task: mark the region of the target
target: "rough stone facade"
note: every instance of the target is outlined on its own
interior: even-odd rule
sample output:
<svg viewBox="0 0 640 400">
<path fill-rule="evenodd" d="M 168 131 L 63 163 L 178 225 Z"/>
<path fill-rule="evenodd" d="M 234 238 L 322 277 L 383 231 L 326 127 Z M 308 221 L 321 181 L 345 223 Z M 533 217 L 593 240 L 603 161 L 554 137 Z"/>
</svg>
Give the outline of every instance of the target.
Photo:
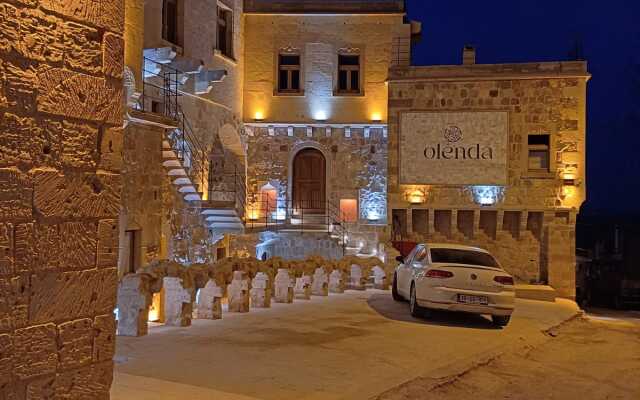
<svg viewBox="0 0 640 400">
<path fill-rule="evenodd" d="M 10 0 L 0 3 L 0 398 L 15 400 L 43 398 L 79 398 L 108 399 L 112 376 L 115 324 L 113 312 L 116 302 L 118 242 L 118 217 L 121 200 L 121 156 L 117 148 L 122 139 L 122 93 L 124 5 L 122 0 L 85 1 L 81 0 Z"/>
<path fill-rule="evenodd" d="M 415 240 L 470 243 L 491 250 L 519 281 L 548 282 L 563 296 L 573 297 L 575 285 L 575 218 L 586 192 L 585 178 L 586 84 L 589 78 L 585 62 L 554 63 L 396 68 L 391 71 L 389 93 L 389 213 L 398 217 L 396 233 Z M 475 112 L 508 111 L 507 184 L 493 188 L 459 185 L 406 185 L 400 181 L 399 166 L 402 156 L 399 152 L 399 143 L 402 133 L 402 115 L 408 112 L 464 112 L 470 116 Z M 548 172 L 532 172 L 528 167 L 529 135 L 543 133 L 550 136 Z M 419 204 L 411 204 L 409 196 L 418 189 L 425 197 Z M 491 196 L 490 204 L 483 204 L 482 197 Z M 446 177 L 448 172 L 444 169 L 440 172 Z"/>
</svg>

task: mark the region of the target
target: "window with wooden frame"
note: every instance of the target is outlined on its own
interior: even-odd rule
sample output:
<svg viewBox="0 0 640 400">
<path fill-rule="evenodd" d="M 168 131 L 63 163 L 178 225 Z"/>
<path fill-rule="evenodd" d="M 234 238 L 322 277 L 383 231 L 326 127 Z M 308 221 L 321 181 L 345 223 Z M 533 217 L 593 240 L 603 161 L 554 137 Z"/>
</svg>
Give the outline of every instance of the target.
<svg viewBox="0 0 640 400">
<path fill-rule="evenodd" d="M 528 170 L 531 172 L 542 172 L 546 173 L 550 172 L 550 157 L 551 153 L 550 146 L 550 134 L 533 134 L 528 136 Z"/>
<path fill-rule="evenodd" d="M 284 94 L 297 94 L 302 93 L 301 78 L 301 58 L 299 53 L 280 53 L 278 57 L 278 92 Z"/>
<path fill-rule="evenodd" d="M 337 92 L 341 94 L 361 94 L 361 74 L 360 55 L 356 54 L 338 54 L 338 83 Z"/>
<path fill-rule="evenodd" d="M 162 38 L 167 41 L 176 45 L 180 45 L 179 41 L 178 28 L 179 23 L 178 0 L 163 0 L 162 17 L 163 17 L 162 34 Z"/>
<path fill-rule="evenodd" d="M 232 59 L 234 58 L 233 45 L 233 11 L 220 3 L 218 4 L 217 31 L 217 48 L 222 55 Z"/>
</svg>

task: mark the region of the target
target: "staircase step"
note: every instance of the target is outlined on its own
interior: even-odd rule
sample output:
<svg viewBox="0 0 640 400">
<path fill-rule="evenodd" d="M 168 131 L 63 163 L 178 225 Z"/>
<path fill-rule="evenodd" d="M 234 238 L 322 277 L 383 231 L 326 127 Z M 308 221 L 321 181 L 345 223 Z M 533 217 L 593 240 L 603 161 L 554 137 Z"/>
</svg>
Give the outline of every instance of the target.
<svg viewBox="0 0 640 400">
<path fill-rule="evenodd" d="M 178 159 L 177 154 L 172 150 L 164 150 L 163 149 L 162 154 L 163 159 Z"/>
<path fill-rule="evenodd" d="M 201 194 L 193 193 L 189 193 L 184 196 L 184 199 L 187 201 L 201 201 L 202 199 L 200 195 Z"/>
<path fill-rule="evenodd" d="M 222 209 L 210 208 L 203 206 L 201 214 L 206 215 L 211 215 L 232 216 L 236 216 L 237 214 L 236 210 L 234 209 Z"/>
<path fill-rule="evenodd" d="M 168 160 L 164 161 L 162 165 L 166 168 L 168 168 L 183 167 L 178 159 L 171 159 L 173 160 Z"/>
<path fill-rule="evenodd" d="M 169 141 L 165 140 L 163 140 L 162 145 L 163 150 L 171 150 L 172 148 L 172 147 Z"/>
<path fill-rule="evenodd" d="M 229 216 L 213 215 L 210 215 L 206 216 L 206 221 L 212 223 L 218 223 L 216 222 L 225 223 L 235 223 L 242 224 L 242 220 L 239 217 L 235 216 Z"/>
<path fill-rule="evenodd" d="M 187 177 L 182 177 L 175 179 L 173 182 L 174 185 L 179 185 L 177 186 L 192 184 L 191 179 Z"/>
<path fill-rule="evenodd" d="M 186 178 L 187 174 L 184 168 L 173 168 L 168 171 L 168 175 L 170 176 L 179 177 L 181 176 Z"/>
<path fill-rule="evenodd" d="M 197 192 L 196 188 L 192 185 L 187 185 L 179 187 L 178 191 L 181 193 L 197 193 Z"/>
<path fill-rule="evenodd" d="M 244 228 L 243 224 L 239 223 L 225 222 L 217 222 L 209 224 L 209 228 L 212 229 L 239 229 L 244 229 Z"/>
</svg>

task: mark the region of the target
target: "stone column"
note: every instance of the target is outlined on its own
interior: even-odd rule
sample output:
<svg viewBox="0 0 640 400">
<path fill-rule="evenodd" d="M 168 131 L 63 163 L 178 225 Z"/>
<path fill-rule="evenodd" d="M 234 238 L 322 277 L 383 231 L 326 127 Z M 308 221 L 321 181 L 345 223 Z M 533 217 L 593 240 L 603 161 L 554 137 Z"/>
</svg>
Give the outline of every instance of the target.
<svg viewBox="0 0 640 400">
<path fill-rule="evenodd" d="M 165 325 L 181 327 L 186 327 L 191 325 L 193 313 L 193 304 L 195 300 L 195 292 L 194 288 L 184 288 L 182 279 L 173 277 L 165 277 L 163 280 L 165 319 Z"/>
<path fill-rule="evenodd" d="M 222 319 L 222 305 L 221 300 L 223 296 L 223 291 L 214 280 L 209 280 L 204 288 L 200 289 L 198 293 L 196 305 L 196 318 L 213 320 Z"/>
<path fill-rule="evenodd" d="M 121 336 L 132 336 L 137 337 L 146 335 L 148 332 L 148 320 L 149 308 L 151 305 L 152 297 L 149 291 L 148 284 L 142 275 L 128 275 L 123 278 L 118 286 L 117 299 L 118 317 L 117 334 Z"/>
<path fill-rule="evenodd" d="M 113 366 L 114 313 L 118 286 L 117 272 L 118 218 L 121 206 L 121 154 L 114 150 L 122 138 L 123 113 L 122 98 L 124 6 L 122 0 L 73 1 L 69 0 L 2 1 L 0 14 L 0 153 L 0 398 L 9 399 L 40 398 L 58 397 L 108 399 Z"/>
<path fill-rule="evenodd" d="M 278 269 L 278 272 L 275 278 L 274 286 L 275 288 L 275 301 L 278 303 L 293 303 L 294 294 L 293 287 L 289 273 L 287 269 Z"/>
<path fill-rule="evenodd" d="M 328 296 L 328 276 L 324 268 L 317 268 L 314 273 L 312 284 L 312 295 L 317 296 Z"/>
<path fill-rule="evenodd" d="M 365 283 L 366 277 L 363 276 L 363 272 L 362 268 L 358 265 L 352 264 L 350 270 L 349 289 L 356 290 L 366 290 Z"/>
<path fill-rule="evenodd" d="M 271 300 L 272 294 L 268 275 L 260 271 L 252 281 L 252 287 L 250 292 L 251 302 L 251 306 L 255 308 L 271 308 Z"/>
<path fill-rule="evenodd" d="M 296 299 L 310 300 L 311 296 L 311 289 L 312 281 L 310 276 L 306 275 L 296 279 L 294 290 L 294 294 Z"/>
<path fill-rule="evenodd" d="M 345 283 L 342 271 L 336 269 L 331 272 L 329 279 L 329 291 L 332 293 L 336 293 L 340 294 L 345 292 Z"/>
<path fill-rule="evenodd" d="M 242 271 L 235 271 L 233 275 L 233 279 L 227 290 L 229 306 L 229 312 L 234 312 L 245 313 L 249 312 L 250 297 L 249 288 L 249 279 L 246 277 L 246 273 Z"/>
</svg>

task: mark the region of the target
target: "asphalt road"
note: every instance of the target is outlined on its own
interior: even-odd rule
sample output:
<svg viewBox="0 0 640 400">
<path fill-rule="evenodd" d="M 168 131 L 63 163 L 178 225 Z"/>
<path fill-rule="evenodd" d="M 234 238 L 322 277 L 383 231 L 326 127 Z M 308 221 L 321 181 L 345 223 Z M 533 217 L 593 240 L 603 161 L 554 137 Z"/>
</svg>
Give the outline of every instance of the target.
<svg viewBox="0 0 640 400">
<path fill-rule="evenodd" d="M 272 309 L 254 310 L 248 314 L 225 314 L 223 320 L 215 321 L 196 320 L 190 328 L 152 327 L 148 336 L 140 338 L 119 337 L 117 341 L 116 372 L 112 395 L 112 400 L 167 400 L 187 398 L 209 400 L 262 400 L 368 399 L 421 376 L 446 376 L 501 353 L 546 340 L 544 331 L 569 319 L 577 313 L 577 306 L 571 301 L 562 300 L 552 303 L 518 300 L 516 312 L 510 325 L 503 329 L 495 328 L 486 317 L 460 314 L 440 313 L 429 320 L 416 320 L 409 315 L 407 303 L 395 303 L 387 291 L 354 292 L 306 301 L 301 300 L 289 305 L 275 304 Z"/>
</svg>

